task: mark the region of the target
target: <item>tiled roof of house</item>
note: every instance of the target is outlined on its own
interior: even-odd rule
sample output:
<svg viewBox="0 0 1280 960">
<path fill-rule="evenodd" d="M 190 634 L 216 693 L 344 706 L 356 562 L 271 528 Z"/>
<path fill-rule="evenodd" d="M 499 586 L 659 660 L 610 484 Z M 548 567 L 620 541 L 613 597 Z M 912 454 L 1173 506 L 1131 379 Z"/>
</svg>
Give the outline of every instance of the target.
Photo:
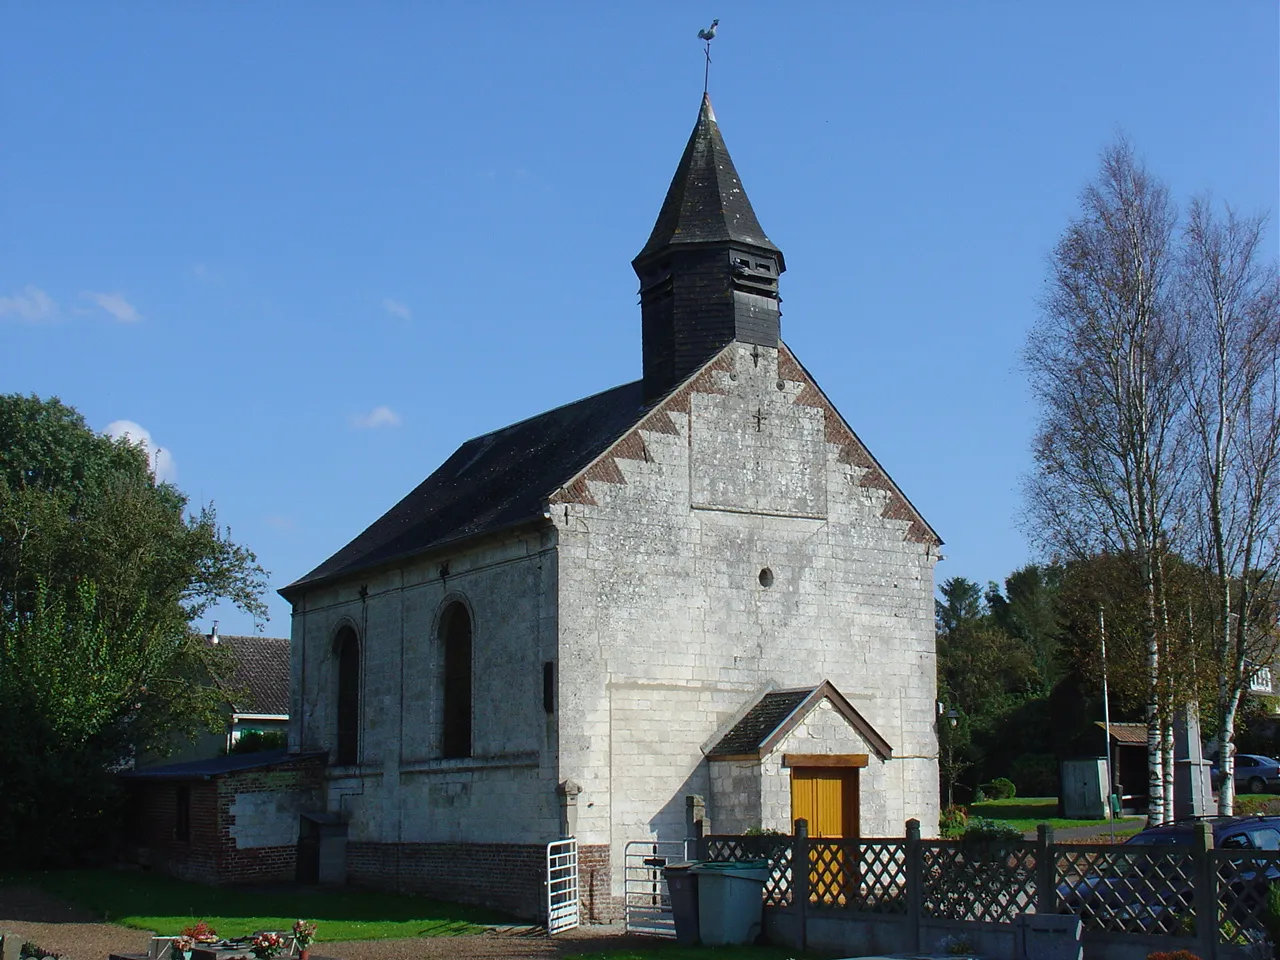
<svg viewBox="0 0 1280 960">
<path fill-rule="evenodd" d="M 286 638 L 251 636 L 221 636 L 217 637 L 218 646 L 230 652 L 234 664 L 231 675 L 223 685 L 232 699 L 232 707 L 239 713 L 285 716 L 290 712 L 290 640 Z"/>
<path fill-rule="evenodd" d="M 465 442 L 443 465 L 356 538 L 316 568 L 279 592 L 288 598 L 301 588 L 420 553 L 438 546 L 513 527 L 542 517 L 549 495 L 584 468 L 641 419 L 646 412 L 641 383 L 636 380 Z"/>
</svg>

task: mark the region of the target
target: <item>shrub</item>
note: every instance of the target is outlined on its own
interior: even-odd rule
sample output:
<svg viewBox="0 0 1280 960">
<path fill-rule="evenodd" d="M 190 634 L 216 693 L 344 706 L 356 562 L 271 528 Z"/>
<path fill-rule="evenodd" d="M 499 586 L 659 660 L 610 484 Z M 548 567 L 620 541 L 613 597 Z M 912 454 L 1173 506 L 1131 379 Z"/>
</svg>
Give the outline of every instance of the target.
<svg viewBox="0 0 1280 960">
<path fill-rule="evenodd" d="M 999 777 L 980 787 L 988 799 L 998 800 L 1013 799 L 1016 795 L 1016 788 L 1013 782 L 1007 778 Z"/>
<path fill-rule="evenodd" d="M 959 837 L 964 833 L 969 821 L 967 810 L 963 807 L 958 805 L 951 805 L 942 810 L 940 817 L 940 831 L 943 838 L 952 839 Z"/>
<path fill-rule="evenodd" d="M 1058 771 L 1058 763 L 1055 755 L 1039 753 L 1027 753 L 1014 758 L 1010 768 L 1010 777 L 1016 786 L 1018 796 L 1027 797 L 1044 797 L 1057 796 L 1059 792 Z"/>
<path fill-rule="evenodd" d="M 962 835 L 962 839 L 966 842 L 1014 842 L 1022 840 L 1022 832 L 1006 823 L 985 818 L 975 818 L 969 822 Z"/>
</svg>

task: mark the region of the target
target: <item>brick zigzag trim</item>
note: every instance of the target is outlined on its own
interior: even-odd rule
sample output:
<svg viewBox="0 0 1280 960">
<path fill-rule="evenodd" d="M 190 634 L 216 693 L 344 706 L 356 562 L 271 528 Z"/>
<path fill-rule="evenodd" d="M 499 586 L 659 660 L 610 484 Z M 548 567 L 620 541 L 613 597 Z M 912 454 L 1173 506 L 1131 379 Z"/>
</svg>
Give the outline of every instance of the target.
<svg viewBox="0 0 1280 960">
<path fill-rule="evenodd" d="M 857 483 L 862 487 L 883 490 L 890 495 L 881 513 L 882 518 L 905 521 L 910 523 L 903 538 L 911 542 L 940 546 L 940 540 L 902 494 L 813 381 L 803 370 L 785 344 L 780 344 L 778 360 L 778 375 L 780 379 L 798 382 L 803 385 L 793 403 L 819 408 L 824 411 L 826 442 L 840 447 L 839 462 L 864 470 Z"/>
<path fill-rule="evenodd" d="M 575 503 L 594 506 L 599 504 L 588 487 L 591 482 L 625 484 L 626 480 L 617 463 L 617 458 L 651 461 L 651 457 L 641 435 L 641 431 L 679 435 L 668 413 L 690 413 L 690 397 L 694 392 L 708 394 L 726 394 L 713 374 L 733 372 L 729 345 L 576 477 L 553 494 L 550 504 Z M 858 481 L 860 487 L 884 490 L 889 496 L 880 517 L 909 522 L 903 538 L 907 541 L 938 546 L 941 542 L 884 472 L 832 405 L 803 370 L 785 344 L 780 344 L 778 354 L 778 375 L 780 379 L 801 383 L 802 389 L 792 402 L 824 410 L 825 441 L 839 447 L 838 461 L 864 470 Z"/>
</svg>

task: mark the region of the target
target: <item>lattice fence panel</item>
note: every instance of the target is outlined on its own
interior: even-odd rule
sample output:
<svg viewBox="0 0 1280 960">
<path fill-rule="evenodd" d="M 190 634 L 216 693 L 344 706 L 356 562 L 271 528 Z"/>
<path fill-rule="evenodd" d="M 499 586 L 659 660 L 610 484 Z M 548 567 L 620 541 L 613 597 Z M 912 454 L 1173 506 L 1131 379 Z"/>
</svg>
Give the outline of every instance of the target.
<svg viewBox="0 0 1280 960">
<path fill-rule="evenodd" d="M 860 882 L 859 886 L 860 898 L 859 909 L 867 912 L 897 914 L 905 914 L 907 910 L 906 881 L 906 846 L 904 842 L 893 840 L 864 841 L 858 845 Z"/>
<path fill-rule="evenodd" d="M 1219 907 L 1219 929 L 1221 942 L 1250 943 L 1257 940 L 1264 928 L 1261 918 L 1266 908 L 1268 890 L 1272 883 L 1280 879 L 1280 852 L 1245 851 L 1224 849 L 1215 851 L 1211 854 Z"/>
<path fill-rule="evenodd" d="M 1059 907 L 1080 916 L 1086 930 L 1131 933 L 1186 935 L 1194 930 L 1196 922 L 1193 891 L 1194 857 L 1189 853 L 1153 848 L 1079 845 L 1073 848 L 1058 848 L 1055 865 L 1056 901 Z"/>
<path fill-rule="evenodd" d="M 1010 923 L 1020 914 L 1031 910 L 1035 902 L 1036 853 L 1034 848 L 1019 845 L 987 847 L 945 841 L 926 844 L 922 847 L 924 915 L 941 919 L 970 920 Z"/>
</svg>

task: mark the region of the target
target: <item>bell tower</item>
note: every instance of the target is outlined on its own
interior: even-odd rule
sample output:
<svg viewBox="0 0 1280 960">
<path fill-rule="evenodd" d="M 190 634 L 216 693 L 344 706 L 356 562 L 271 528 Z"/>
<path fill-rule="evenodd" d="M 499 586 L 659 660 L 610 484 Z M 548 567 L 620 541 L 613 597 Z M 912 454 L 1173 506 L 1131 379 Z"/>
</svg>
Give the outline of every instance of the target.
<svg viewBox="0 0 1280 960">
<path fill-rule="evenodd" d="M 680 161 L 647 244 L 631 263 L 640 281 L 643 352 L 643 381 L 646 401 L 659 398 L 732 340 L 777 348 L 779 340 L 778 276 L 786 269 L 782 253 L 764 233 L 741 184 L 721 134 L 708 96 L 704 93 L 698 119 Z"/>
</svg>

